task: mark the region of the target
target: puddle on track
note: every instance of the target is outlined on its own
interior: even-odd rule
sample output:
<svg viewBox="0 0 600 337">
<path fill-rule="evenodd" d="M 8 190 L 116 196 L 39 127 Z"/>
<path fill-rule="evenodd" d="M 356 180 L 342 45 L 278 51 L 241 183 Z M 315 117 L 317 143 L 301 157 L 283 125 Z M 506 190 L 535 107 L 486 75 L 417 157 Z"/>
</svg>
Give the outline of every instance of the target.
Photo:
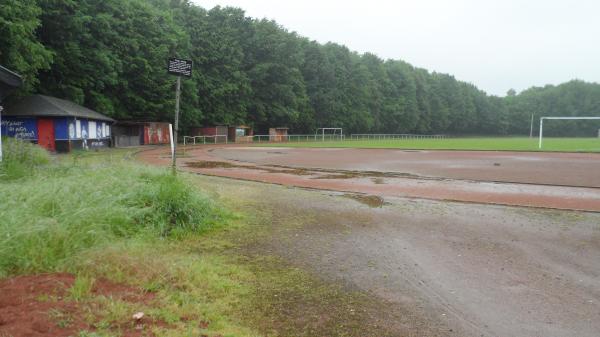
<svg viewBox="0 0 600 337">
<path fill-rule="evenodd" d="M 363 204 L 368 206 L 372 208 L 382 208 L 385 203 L 384 199 L 382 197 L 374 195 L 356 194 L 347 193 L 342 195 L 343 197 L 352 199 Z"/>
</svg>

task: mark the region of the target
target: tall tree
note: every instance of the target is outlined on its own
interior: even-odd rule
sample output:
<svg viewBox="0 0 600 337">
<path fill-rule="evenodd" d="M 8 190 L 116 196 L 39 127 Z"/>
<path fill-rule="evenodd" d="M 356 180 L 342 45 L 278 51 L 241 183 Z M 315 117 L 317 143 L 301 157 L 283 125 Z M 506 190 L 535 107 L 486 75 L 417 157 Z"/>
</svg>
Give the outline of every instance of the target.
<svg viewBox="0 0 600 337">
<path fill-rule="evenodd" d="M 0 4 L 0 64 L 12 70 L 17 72 L 24 77 L 24 85 L 22 89 L 22 94 L 32 92 L 38 83 L 38 75 L 39 71 L 49 69 L 53 58 L 53 53 L 44 46 L 38 39 L 37 32 L 41 24 L 39 17 L 42 13 L 41 9 L 34 0 L 3 0 Z"/>
</svg>

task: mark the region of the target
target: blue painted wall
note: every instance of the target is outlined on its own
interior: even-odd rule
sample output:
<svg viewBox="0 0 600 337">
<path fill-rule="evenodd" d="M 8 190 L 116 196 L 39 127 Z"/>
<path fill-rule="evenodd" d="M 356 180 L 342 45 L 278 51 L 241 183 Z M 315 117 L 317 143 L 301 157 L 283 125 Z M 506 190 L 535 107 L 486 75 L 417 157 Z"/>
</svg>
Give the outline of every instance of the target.
<svg viewBox="0 0 600 337">
<path fill-rule="evenodd" d="M 37 141 L 38 137 L 37 126 L 37 119 L 32 117 L 22 117 L 2 116 L 1 128 L 2 136 L 15 137 L 28 140 Z M 76 125 L 75 118 L 67 117 L 56 117 L 58 118 L 53 118 L 54 122 L 55 140 L 73 140 L 82 139 L 82 137 L 78 138 L 76 134 Z M 87 119 L 80 119 L 81 123 L 81 130 L 82 136 L 86 134 L 89 139 L 89 125 Z M 102 128 L 102 121 L 96 121 L 97 136 L 99 136 L 98 132 Z M 96 137 L 102 139 L 109 139 L 111 136 L 105 136 L 103 137 Z"/>
<path fill-rule="evenodd" d="M 54 121 L 55 139 L 58 140 L 69 140 L 69 125 L 68 127 L 69 119 L 67 118 L 55 118 Z"/>
<path fill-rule="evenodd" d="M 1 123 L 1 130 L 2 136 L 15 137 L 21 139 L 32 140 L 37 141 L 38 137 L 37 130 L 37 120 L 33 118 L 4 117 L 3 115 Z"/>
</svg>

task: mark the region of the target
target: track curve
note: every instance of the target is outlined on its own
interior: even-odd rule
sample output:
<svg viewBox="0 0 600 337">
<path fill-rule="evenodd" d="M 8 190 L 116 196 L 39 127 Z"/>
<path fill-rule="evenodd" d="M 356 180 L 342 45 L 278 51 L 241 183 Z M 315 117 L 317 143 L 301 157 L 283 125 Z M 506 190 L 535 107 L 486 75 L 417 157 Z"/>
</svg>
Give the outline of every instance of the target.
<svg viewBox="0 0 600 337">
<path fill-rule="evenodd" d="M 203 174 L 307 188 L 362 193 L 386 197 L 401 197 L 520 206 L 576 210 L 600 212 L 600 154 L 457 151 L 419 151 L 364 149 L 333 149 L 281 148 L 231 145 L 214 145 L 187 148 L 183 157 L 178 160 L 179 169 Z M 165 148 L 154 148 L 140 153 L 138 157 L 145 162 L 161 165 L 170 165 L 169 149 Z"/>
</svg>

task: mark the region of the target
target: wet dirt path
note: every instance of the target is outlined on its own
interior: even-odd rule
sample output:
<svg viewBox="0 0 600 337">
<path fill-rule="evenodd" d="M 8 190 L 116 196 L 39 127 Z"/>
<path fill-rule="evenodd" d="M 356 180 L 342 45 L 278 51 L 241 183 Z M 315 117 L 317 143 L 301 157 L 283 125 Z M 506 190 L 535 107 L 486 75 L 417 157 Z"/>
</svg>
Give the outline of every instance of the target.
<svg viewBox="0 0 600 337">
<path fill-rule="evenodd" d="M 406 197 L 506 205 L 590 211 L 600 211 L 600 187 L 595 187 L 600 176 L 597 170 L 587 171 L 586 176 L 569 175 L 563 174 L 563 179 L 558 182 L 578 184 L 577 186 L 560 186 L 548 184 L 549 178 L 540 178 L 547 170 L 542 172 L 535 166 L 528 165 L 516 171 L 512 167 L 497 169 L 494 178 L 502 180 L 514 179 L 518 182 L 474 180 L 470 179 L 458 179 L 439 176 L 427 176 L 399 171 L 383 171 L 373 163 L 370 167 L 336 166 L 321 168 L 310 166 L 281 165 L 276 163 L 295 164 L 317 160 L 303 157 L 315 156 L 320 159 L 328 149 L 303 149 L 311 151 L 300 153 L 295 149 L 278 149 L 219 145 L 213 146 L 190 148 L 179 161 L 179 167 L 184 170 L 211 175 L 309 188 L 362 193 L 387 197 Z M 554 161 L 565 162 L 570 165 L 569 160 L 577 162 L 577 156 L 582 156 L 580 163 L 586 167 L 594 167 L 600 163 L 596 155 L 576 154 L 551 154 Z M 163 148 L 159 148 L 143 152 L 138 156 L 144 161 L 155 164 L 166 165 L 170 163 L 168 151 Z M 471 167 L 478 173 L 462 173 L 469 177 L 481 179 L 486 178 L 487 171 Z M 527 158 L 524 154 L 509 154 L 496 155 L 483 161 L 498 160 L 497 156 L 516 157 L 522 162 Z M 276 159 L 292 150 L 300 157 L 291 161 Z M 371 160 L 364 159 L 371 163 L 380 156 L 379 152 L 392 150 L 374 150 Z M 423 173 L 413 168 L 417 160 L 413 158 L 409 161 L 414 173 Z M 424 161 L 423 170 L 431 170 L 431 163 Z M 367 156 L 369 150 L 356 150 L 362 157 Z M 457 162 L 465 161 L 464 154 L 458 153 Z M 453 155 L 446 150 L 442 155 L 446 157 Z M 450 170 L 448 176 L 454 176 L 454 171 Z M 543 158 L 549 154 L 539 154 Z M 515 172 L 519 172 L 519 176 L 514 176 Z M 469 157 L 476 156 L 470 152 Z M 491 154 L 481 154 L 485 157 Z"/>
<path fill-rule="evenodd" d="M 395 323 L 404 336 L 530 336 L 561 337 L 574 336 L 591 337 L 600 335 L 600 214 L 592 213 L 536 209 L 386 197 L 382 204 L 341 193 L 311 190 L 212 177 L 201 177 L 202 185 L 227 198 L 235 198 L 235 203 L 245 211 L 269 214 L 271 221 L 264 225 L 270 228 L 270 235 L 260 245 L 262 250 L 283 257 L 303 269 L 311 271 L 323 278 L 358 288 L 386 301 L 391 301 L 403 319 Z"/>
</svg>

